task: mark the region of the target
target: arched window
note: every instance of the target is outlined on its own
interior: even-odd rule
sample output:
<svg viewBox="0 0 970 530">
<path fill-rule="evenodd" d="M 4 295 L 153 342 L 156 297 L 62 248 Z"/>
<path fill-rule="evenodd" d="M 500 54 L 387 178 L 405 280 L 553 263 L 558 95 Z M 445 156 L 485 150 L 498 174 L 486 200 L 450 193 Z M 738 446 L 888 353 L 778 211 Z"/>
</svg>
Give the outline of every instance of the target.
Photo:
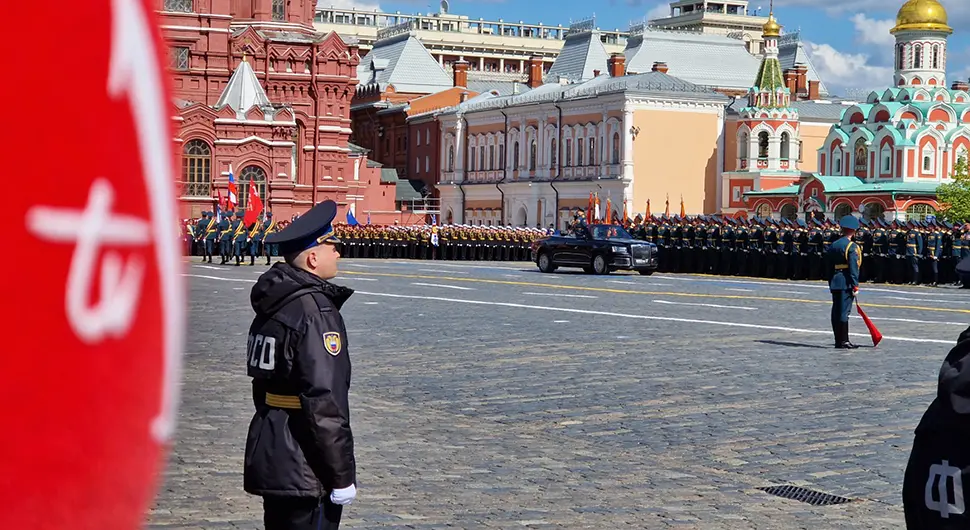
<svg viewBox="0 0 970 530">
<path fill-rule="evenodd" d="M 904 63 L 905 51 L 904 46 L 901 44 L 896 46 L 897 60 L 897 70 L 904 70 Z"/>
<path fill-rule="evenodd" d="M 571 139 L 566 138 L 564 146 L 565 166 L 570 168 L 572 165 L 572 143 Z"/>
<path fill-rule="evenodd" d="M 533 137 L 530 143 L 530 151 L 529 170 L 533 172 L 536 168 L 537 158 L 537 140 Z"/>
<path fill-rule="evenodd" d="M 467 166 L 467 170 L 471 172 L 471 171 L 475 171 L 475 164 L 476 148 L 473 146 L 469 146 L 469 156 Z"/>
<path fill-rule="evenodd" d="M 584 152 L 584 138 L 577 138 L 577 166 L 583 166 Z"/>
<path fill-rule="evenodd" d="M 193 12 L 193 0 L 165 0 L 163 6 L 163 11 L 168 11 L 189 13 Z"/>
<path fill-rule="evenodd" d="M 596 138 L 589 138 L 589 154 L 588 165 L 596 165 L 596 158 L 595 156 L 596 152 L 595 148 L 596 142 Z"/>
<path fill-rule="evenodd" d="M 932 69 L 939 69 L 939 55 L 940 49 L 939 45 L 934 45 L 932 53 Z"/>
<path fill-rule="evenodd" d="M 484 145 L 479 148 L 479 159 L 478 168 L 480 172 L 486 170 L 485 158 L 486 152 Z"/>
<path fill-rule="evenodd" d="M 184 145 L 183 152 L 182 181 L 182 192 L 183 196 L 200 197 L 206 197 L 211 196 L 210 182 L 211 178 L 210 168 L 211 164 L 211 149 L 205 141 L 196 139 L 188 142 Z"/>
<path fill-rule="evenodd" d="M 249 194 L 249 182 L 252 181 L 257 190 L 257 192 L 264 205 L 267 203 L 266 190 L 266 172 L 260 167 L 251 165 L 244 168 L 237 179 L 238 199 L 238 207 L 244 209 L 248 206 Z"/>
<path fill-rule="evenodd" d="M 913 48 L 913 68 L 916 69 L 922 68 L 922 58 L 923 48 L 921 44 L 916 44 Z"/>
<path fill-rule="evenodd" d="M 855 143 L 854 152 L 854 166 L 856 171 L 865 171 L 867 168 L 867 152 L 865 139 L 860 137 Z"/>
<path fill-rule="evenodd" d="M 759 205 L 756 211 L 756 216 L 763 218 L 767 218 L 771 216 L 772 212 L 771 206 L 767 203 L 763 203 Z"/>
<path fill-rule="evenodd" d="M 557 139 L 553 138 L 550 143 L 550 167 L 553 168 L 557 166 L 558 162 L 558 146 Z"/>
<path fill-rule="evenodd" d="M 927 144 L 924 148 L 922 152 L 922 171 L 925 173 L 933 173 L 935 170 L 935 162 L 936 154 L 935 150 L 931 145 Z"/>
<path fill-rule="evenodd" d="M 913 204 L 906 210 L 907 216 L 907 220 L 911 221 L 916 220 L 921 221 L 925 221 L 928 215 L 936 215 L 936 210 L 927 204 Z"/>
<path fill-rule="evenodd" d="M 780 158 L 783 160 L 788 160 L 790 157 L 790 136 L 788 132 L 784 132 L 781 137 L 780 152 Z"/>
<path fill-rule="evenodd" d="M 797 210 L 795 206 L 791 203 L 787 203 L 782 206 L 780 213 L 783 219 L 787 219 L 791 221 L 795 221 L 797 217 Z"/>
<path fill-rule="evenodd" d="M 748 159 L 749 143 L 749 138 L 747 132 L 743 132 L 739 135 L 738 142 L 738 159 Z"/>
<path fill-rule="evenodd" d="M 285 21 L 285 6 L 286 0 L 273 0 L 272 5 L 272 19 L 275 21 Z"/>
<path fill-rule="evenodd" d="M 504 143 L 498 145 L 498 165 L 499 169 L 504 169 L 506 166 L 505 162 L 506 158 L 506 153 Z"/>
<path fill-rule="evenodd" d="M 455 145 L 449 145 L 448 152 L 448 171 L 453 173 L 454 169 L 455 149 Z"/>
<path fill-rule="evenodd" d="M 765 131 L 759 132 L 759 158 L 767 158 L 769 149 L 769 134 Z"/>
<path fill-rule="evenodd" d="M 843 203 L 838 205 L 835 209 L 834 213 L 834 217 L 836 221 L 840 220 L 844 217 L 852 214 L 852 206 L 845 203 Z"/>
<path fill-rule="evenodd" d="M 614 132 L 612 139 L 612 164 L 616 165 L 620 163 L 620 136 L 618 132 Z"/>
<path fill-rule="evenodd" d="M 884 206 L 880 203 L 876 202 L 872 202 L 865 205 L 863 212 L 863 216 L 866 220 L 870 220 L 879 219 L 883 218 L 885 210 Z"/>
<path fill-rule="evenodd" d="M 833 152 L 833 175 L 839 176 L 843 174 L 842 165 L 842 151 L 840 148 L 836 148 Z"/>
<path fill-rule="evenodd" d="M 512 161 L 513 165 L 513 170 L 518 170 L 520 162 L 519 149 L 519 143 L 517 140 L 513 142 L 513 157 Z"/>
</svg>

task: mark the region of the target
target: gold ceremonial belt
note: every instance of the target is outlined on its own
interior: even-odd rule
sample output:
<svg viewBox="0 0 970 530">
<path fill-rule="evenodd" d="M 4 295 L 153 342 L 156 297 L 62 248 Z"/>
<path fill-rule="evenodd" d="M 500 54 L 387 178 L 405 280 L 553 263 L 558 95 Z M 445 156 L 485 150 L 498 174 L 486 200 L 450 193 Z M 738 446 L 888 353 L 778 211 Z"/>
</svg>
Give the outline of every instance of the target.
<svg viewBox="0 0 970 530">
<path fill-rule="evenodd" d="M 849 268 L 849 266 L 847 265 L 835 265 L 834 269 L 835 268 L 837 270 L 844 270 Z M 268 398 L 267 401 L 268 403 Z"/>
<path fill-rule="evenodd" d="M 272 407 L 287 409 L 293 409 L 297 410 L 301 409 L 301 404 L 298 396 L 281 395 L 269 393 L 266 393 L 265 398 L 265 403 Z"/>
</svg>

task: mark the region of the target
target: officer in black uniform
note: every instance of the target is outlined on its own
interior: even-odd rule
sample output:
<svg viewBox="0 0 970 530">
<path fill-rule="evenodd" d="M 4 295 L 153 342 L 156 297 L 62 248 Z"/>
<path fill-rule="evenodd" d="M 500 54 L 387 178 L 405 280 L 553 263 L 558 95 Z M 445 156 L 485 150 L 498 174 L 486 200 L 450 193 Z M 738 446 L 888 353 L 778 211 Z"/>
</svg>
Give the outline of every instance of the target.
<svg viewBox="0 0 970 530">
<path fill-rule="evenodd" d="M 956 345 L 946 356 L 939 374 L 938 390 L 915 430 L 915 438 L 905 472 L 902 490 L 906 526 L 907 530 L 937 530 L 970 528 L 970 513 L 966 509 L 965 502 L 970 496 L 967 486 L 970 482 L 970 451 L 966 442 L 970 434 L 970 401 L 967 390 L 970 385 L 970 328 L 960 334 Z"/>
<path fill-rule="evenodd" d="M 831 318 L 835 340 L 835 347 L 841 349 L 854 349 L 858 347 L 849 341 L 849 326 L 848 319 L 852 304 L 859 285 L 859 275 L 862 259 L 862 251 L 858 244 L 852 240 L 855 233 L 860 226 L 859 220 L 853 216 L 849 215 L 841 218 L 840 225 L 844 236 L 833 242 L 826 255 L 833 271 L 829 284 L 833 300 Z"/>
<path fill-rule="evenodd" d="M 337 530 L 343 507 L 356 497 L 356 466 L 348 400 L 351 370 L 346 329 L 339 310 L 354 291 L 328 282 L 336 275 L 340 241 L 336 238 L 332 224 L 338 206 L 331 200 L 320 203 L 279 232 L 267 237 L 266 243 L 277 244 L 285 262 L 277 262 L 259 278 L 251 293 L 251 302 L 256 314 L 248 334 L 248 375 L 253 378 L 253 400 L 256 412 L 250 424 L 245 453 L 244 491 L 264 497 L 264 522 L 266 530 Z"/>
</svg>

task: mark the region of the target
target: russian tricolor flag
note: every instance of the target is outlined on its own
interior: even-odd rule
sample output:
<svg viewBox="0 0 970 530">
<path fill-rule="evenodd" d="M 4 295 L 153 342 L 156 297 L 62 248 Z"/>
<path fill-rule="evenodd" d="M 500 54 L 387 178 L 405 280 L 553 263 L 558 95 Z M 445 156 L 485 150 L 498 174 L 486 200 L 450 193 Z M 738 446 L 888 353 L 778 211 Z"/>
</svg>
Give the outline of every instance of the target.
<svg viewBox="0 0 970 530">
<path fill-rule="evenodd" d="M 238 202 L 236 185 L 231 164 L 230 164 L 229 168 L 228 185 L 228 200 L 231 205 L 233 209 L 237 206 Z"/>
</svg>

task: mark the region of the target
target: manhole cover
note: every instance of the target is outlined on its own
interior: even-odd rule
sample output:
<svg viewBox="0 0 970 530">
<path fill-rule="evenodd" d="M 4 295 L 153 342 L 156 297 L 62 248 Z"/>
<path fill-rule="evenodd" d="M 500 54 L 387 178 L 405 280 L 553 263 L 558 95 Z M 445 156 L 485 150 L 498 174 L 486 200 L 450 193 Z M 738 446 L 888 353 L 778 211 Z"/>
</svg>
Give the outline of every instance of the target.
<svg viewBox="0 0 970 530">
<path fill-rule="evenodd" d="M 807 503 L 814 506 L 823 506 L 847 503 L 853 501 L 851 499 L 812 490 L 803 487 L 790 485 L 779 485 L 781 486 L 762 487 L 757 489 L 761 490 L 773 495 L 785 498 Z"/>
</svg>

